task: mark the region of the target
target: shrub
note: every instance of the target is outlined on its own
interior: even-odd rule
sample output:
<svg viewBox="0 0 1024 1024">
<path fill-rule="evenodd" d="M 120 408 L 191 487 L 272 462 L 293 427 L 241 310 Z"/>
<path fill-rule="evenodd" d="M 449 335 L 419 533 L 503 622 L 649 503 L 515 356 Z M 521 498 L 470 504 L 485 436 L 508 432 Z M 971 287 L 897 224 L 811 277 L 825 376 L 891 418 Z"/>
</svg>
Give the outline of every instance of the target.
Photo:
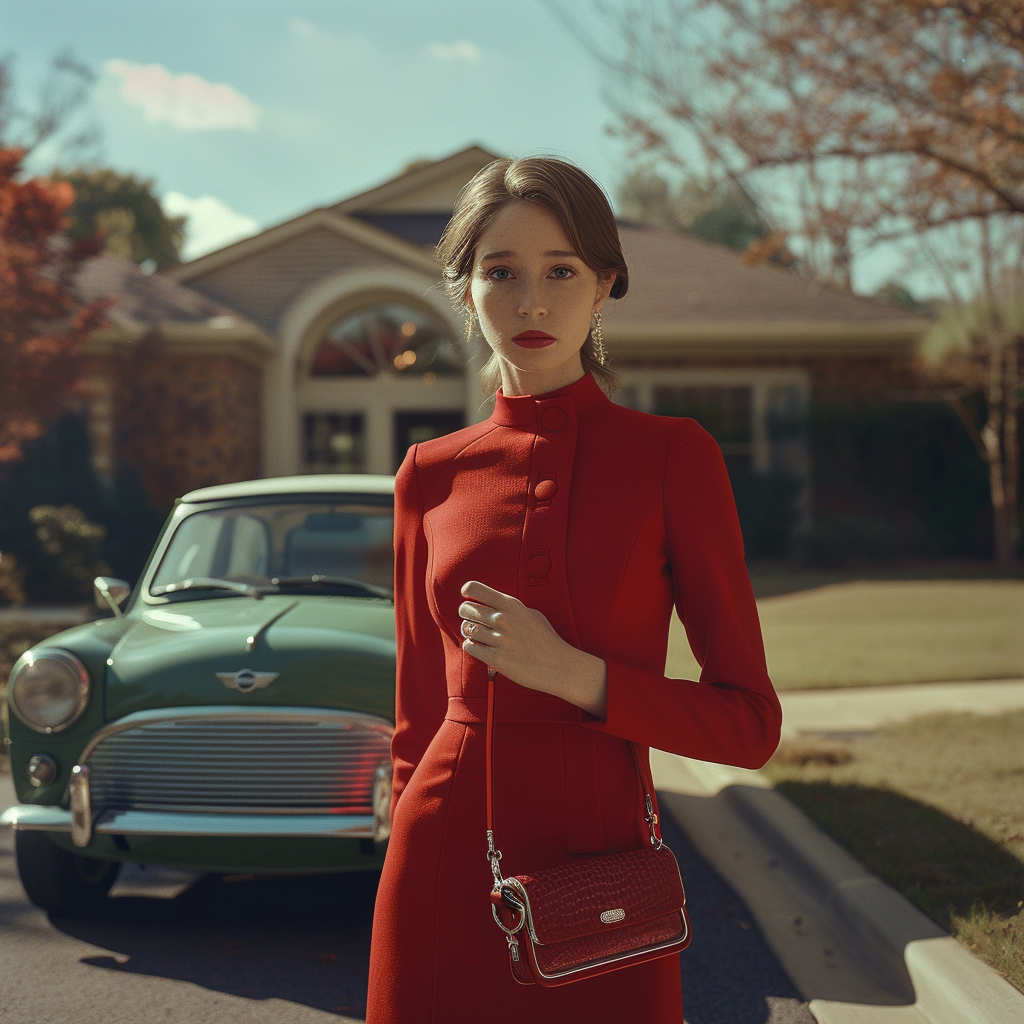
<svg viewBox="0 0 1024 1024">
<path fill-rule="evenodd" d="M 20 606 L 25 604 L 26 598 L 24 587 L 25 571 L 14 556 L 8 553 L 0 552 L 0 605 L 11 605 Z"/>
<path fill-rule="evenodd" d="M 746 556 L 750 558 L 777 557 L 788 554 L 792 533 L 798 520 L 797 501 L 803 486 L 796 476 L 780 471 L 772 471 L 762 474 L 744 469 L 731 472 L 731 479 L 742 529 Z"/>
<path fill-rule="evenodd" d="M 794 540 L 794 551 L 799 561 L 815 567 L 832 568 L 851 562 L 885 562 L 893 559 L 908 547 L 897 527 L 884 520 L 863 516 L 836 516 L 823 519 L 812 528 L 798 534 Z"/>
<path fill-rule="evenodd" d="M 84 417 L 68 414 L 56 423 L 47 435 L 25 444 L 24 457 L 18 462 L 0 465 L 0 550 L 13 556 L 24 571 L 24 588 L 28 601 L 43 601 L 69 598 L 67 574 L 57 571 L 53 559 L 43 550 L 29 511 L 36 506 L 73 506 L 81 510 L 88 521 L 107 530 L 98 550 L 100 558 L 110 566 L 110 573 L 131 582 L 137 579 L 168 510 L 153 508 L 134 467 L 121 468 L 112 487 L 98 479 L 91 465 L 89 436 Z"/>
<path fill-rule="evenodd" d="M 100 547 L 107 532 L 103 527 L 89 521 L 80 509 L 72 505 L 55 506 L 44 505 L 31 508 L 29 515 L 42 550 L 49 560 L 49 597 L 88 597 L 91 592 L 93 577 L 109 574 L 110 569 L 100 556 Z"/>
<path fill-rule="evenodd" d="M 895 528 L 905 554 L 922 553 L 943 557 L 985 557 L 991 553 L 991 509 L 986 468 L 977 455 L 964 428 L 948 404 L 904 403 L 874 401 L 860 404 L 817 403 L 811 407 L 808 426 L 812 458 L 815 519 L 833 538 L 837 531 L 862 537 L 852 543 L 872 550 L 867 559 L 883 558 Z M 836 525 L 840 519 L 869 521 L 858 525 Z M 810 539 L 812 549 L 827 542 Z M 872 543 L 868 535 L 879 537 Z"/>
</svg>

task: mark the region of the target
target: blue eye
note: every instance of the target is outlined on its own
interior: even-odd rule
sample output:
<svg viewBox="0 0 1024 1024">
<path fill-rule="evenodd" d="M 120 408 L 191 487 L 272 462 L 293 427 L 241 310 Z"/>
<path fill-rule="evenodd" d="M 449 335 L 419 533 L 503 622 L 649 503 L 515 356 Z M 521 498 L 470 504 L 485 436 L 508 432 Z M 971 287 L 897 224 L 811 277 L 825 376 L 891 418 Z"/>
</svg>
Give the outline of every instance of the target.
<svg viewBox="0 0 1024 1024">
<path fill-rule="evenodd" d="M 557 276 L 557 279 L 562 280 L 566 280 L 575 275 L 571 267 L 561 266 L 555 268 L 552 272 L 553 275 L 560 275 L 565 272 L 563 276 Z"/>
<path fill-rule="evenodd" d="M 488 272 L 488 277 L 494 277 L 499 280 L 508 280 L 508 277 L 498 277 L 499 274 L 503 274 L 511 276 L 508 268 L 501 267 L 497 267 Z"/>
</svg>

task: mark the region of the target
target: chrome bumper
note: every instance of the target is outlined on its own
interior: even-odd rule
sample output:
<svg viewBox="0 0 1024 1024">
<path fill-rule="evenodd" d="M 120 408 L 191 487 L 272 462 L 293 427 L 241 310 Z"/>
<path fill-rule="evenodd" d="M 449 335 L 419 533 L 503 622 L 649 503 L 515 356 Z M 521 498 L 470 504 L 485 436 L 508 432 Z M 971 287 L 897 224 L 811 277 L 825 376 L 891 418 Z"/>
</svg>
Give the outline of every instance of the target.
<svg viewBox="0 0 1024 1024">
<path fill-rule="evenodd" d="M 373 838 L 378 833 L 373 815 L 309 815 L 215 814 L 156 812 L 131 810 L 121 811 L 111 810 L 101 814 L 92 826 L 93 833 L 128 836 L 293 837 Z M 30 805 L 17 805 L 8 808 L 0 817 L 0 826 L 26 830 L 73 833 L 73 811 L 57 807 Z"/>
</svg>

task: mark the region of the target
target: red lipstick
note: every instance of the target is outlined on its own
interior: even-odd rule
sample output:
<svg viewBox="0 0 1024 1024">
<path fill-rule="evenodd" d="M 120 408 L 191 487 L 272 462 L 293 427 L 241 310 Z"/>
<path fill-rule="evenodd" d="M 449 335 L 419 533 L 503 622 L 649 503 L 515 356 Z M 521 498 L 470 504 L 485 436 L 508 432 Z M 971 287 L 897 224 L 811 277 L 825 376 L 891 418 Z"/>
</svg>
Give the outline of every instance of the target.
<svg viewBox="0 0 1024 1024">
<path fill-rule="evenodd" d="M 528 330 L 513 337 L 511 340 L 521 347 L 530 348 L 539 348 L 548 346 L 556 341 L 554 337 L 542 331 L 534 330 Z"/>
</svg>

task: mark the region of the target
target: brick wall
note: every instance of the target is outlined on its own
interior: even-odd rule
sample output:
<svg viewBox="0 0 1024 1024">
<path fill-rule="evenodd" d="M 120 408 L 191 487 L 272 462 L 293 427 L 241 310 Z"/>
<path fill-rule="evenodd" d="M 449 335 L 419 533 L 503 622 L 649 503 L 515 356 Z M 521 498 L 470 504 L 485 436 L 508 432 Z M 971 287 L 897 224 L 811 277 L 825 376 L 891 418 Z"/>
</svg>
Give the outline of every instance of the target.
<svg viewBox="0 0 1024 1024">
<path fill-rule="evenodd" d="M 141 351 L 137 353 L 87 357 L 83 369 L 89 399 L 94 468 L 105 475 L 120 466 L 135 466 L 154 507 L 168 508 L 179 495 L 195 487 L 259 477 L 261 473 L 261 390 L 259 369 L 230 355 L 196 356 Z"/>
</svg>

